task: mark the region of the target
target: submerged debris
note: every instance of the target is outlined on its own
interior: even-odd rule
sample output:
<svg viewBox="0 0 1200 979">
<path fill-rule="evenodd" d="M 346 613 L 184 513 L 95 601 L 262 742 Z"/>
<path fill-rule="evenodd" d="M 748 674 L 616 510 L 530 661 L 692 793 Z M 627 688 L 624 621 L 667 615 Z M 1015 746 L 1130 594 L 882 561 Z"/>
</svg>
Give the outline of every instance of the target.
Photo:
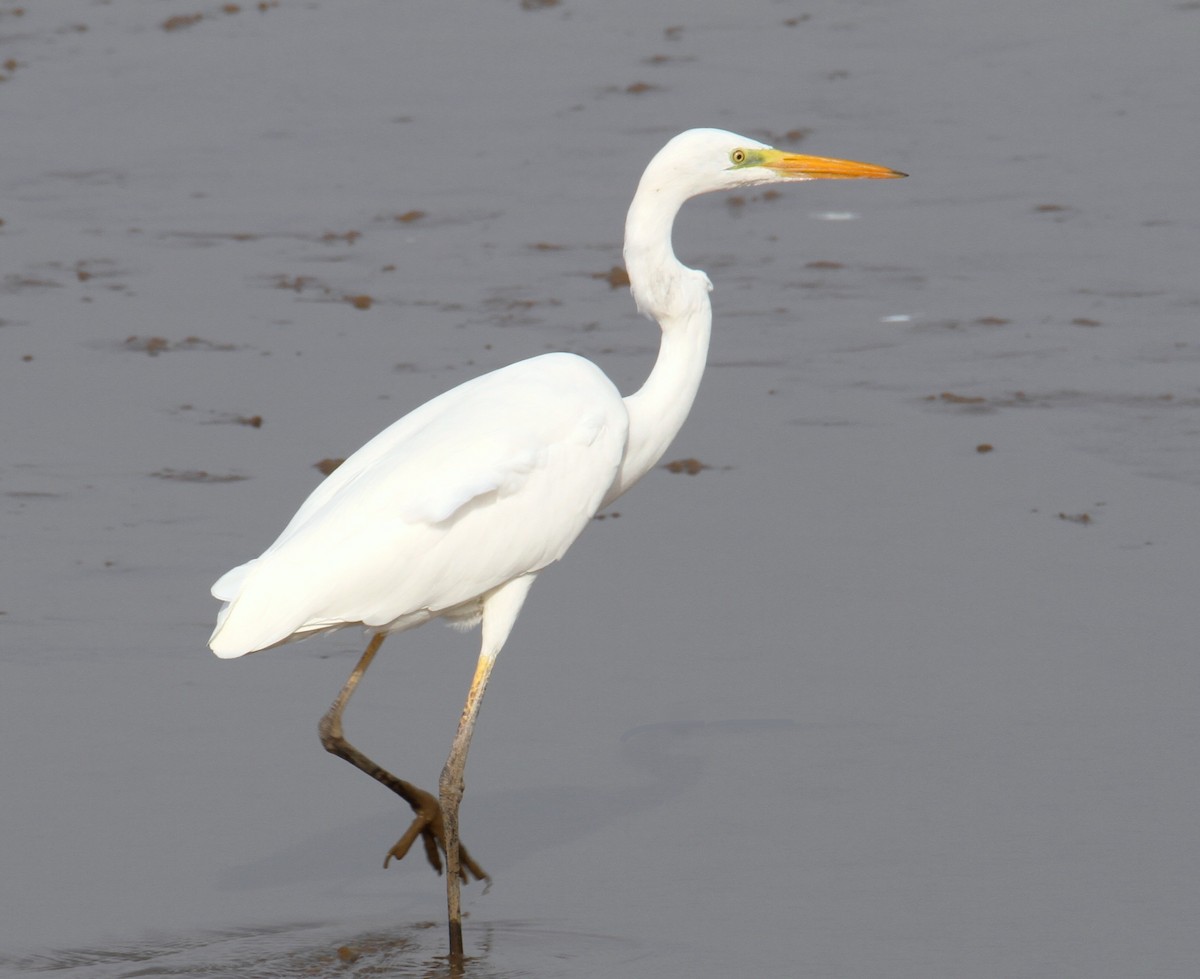
<svg viewBox="0 0 1200 979">
<path fill-rule="evenodd" d="M 967 405 L 977 405 L 986 403 L 986 399 L 981 396 L 965 396 L 946 391 L 936 396 L 931 395 L 927 397 L 927 400 L 940 400 L 948 404 Z"/>
<path fill-rule="evenodd" d="M 169 468 L 165 468 L 150 474 L 154 478 L 172 481 L 200 483 L 226 483 L 246 480 L 250 477 L 234 474 L 215 474 L 200 470 L 188 470 L 180 471 Z"/>
<path fill-rule="evenodd" d="M 714 468 L 697 460 L 696 458 L 689 458 L 674 460 L 663 465 L 663 468 L 673 473 L 685 473 L 689 475 L 695 475 L 704 470 Z"/>
<path fill-rule="evenodd" d="M 123 343 L 124 349 L 146 353 L 151 356 L 170 351 L 189 350 L 232 351 L 237 349 L 236 345 L 227 343 L 219 343 L 192 336 L 187 337 L 179 341 L 171 341 L 159 336 L 146 337 L 131 335 Z"/>
<path fill-rule="evenodd" d="M 613 266 L 607 273 L 595 273 L 594 278 L 606 280 L 612 289 L 630 286 L 630 280 L 627 271 L 622 266 Z"/>
<path fill-rule="evenodd" d="M 192 26 L 201 21 L 205 16 L 201 13 L 184 15 L 175 15 L 168 18 L 160 25 L 163 30 L 169 32 L 180 30 Z"/>
</svg>

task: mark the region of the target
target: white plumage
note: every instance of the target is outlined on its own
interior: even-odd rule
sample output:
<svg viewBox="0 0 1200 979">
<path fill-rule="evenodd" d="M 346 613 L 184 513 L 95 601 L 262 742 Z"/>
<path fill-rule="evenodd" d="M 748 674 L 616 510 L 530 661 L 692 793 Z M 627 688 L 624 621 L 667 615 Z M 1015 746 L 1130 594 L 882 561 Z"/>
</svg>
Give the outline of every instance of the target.
<svg viewBox="0 0 1200 979">
<path fill-rule="evenodd" d="M 260 557 L 227 573 L 213 585 L 213 595 L 225 602 L 210 644 L 217 656 L 230 658 L 319 632 L 357 623 L 376 631 L 397 631 L 438 616 L 475 622 L 482 613 L 481 598 L 519 575 L 535 573 L 561 557 L 599 507 L 619 468 L 628 431 L 628 416 L 618 390 L 594 364 L 576 356 L 557 352 L 515 364 L 465 383 L 404 416 L 357 451 L 314 490 L 279 537 Z"/>
<path fill-rule="evenodd" d="M 451 963 L 463 963 L 459 880 L 486 876 L 460 844 L 457 820 L 467 753 L 488 676 L 537 574 L 562 556 L 599 509 L 623 493 L 656 464 L 686 419 L 703 374 L 711 327 L 708 277 L 676 260 L 670 239 L 673 220 L 684 200 L 702 193 L 768 183 L 826 178 L 884 178 L 904 175 L 875 165 L 785 153 L 733 133 L 701 128 L 673 138 L 649 163 L 627 214 L 624 255 L 635 302 L 663 331 L 659 356 L 643 388 L 624 399 L 596 365 L 570 354 L 543 355 L 469 381 L 409 413 L 366 444 L 314 490 L 276 541 L 258 558 L 223 575 L 211 590 L 224 603 L 209 645 L 225 659 L 345 626 L 364 626 L 376 635 L 320 726 L 323 744 L 396 792 L 413 807 L 417 819 L 388 855 L 399 859 L 420 836 L 430 861 L 440 871 L 439 846 L 446 854 Z M 439 783 L 439 800 L 394 776 L 360 753 L 342 734 L 341 714 L 385 635 L 438 617 L 462 626 L 483 622 L 479 661 L 456 737 Z"/>
</svg>

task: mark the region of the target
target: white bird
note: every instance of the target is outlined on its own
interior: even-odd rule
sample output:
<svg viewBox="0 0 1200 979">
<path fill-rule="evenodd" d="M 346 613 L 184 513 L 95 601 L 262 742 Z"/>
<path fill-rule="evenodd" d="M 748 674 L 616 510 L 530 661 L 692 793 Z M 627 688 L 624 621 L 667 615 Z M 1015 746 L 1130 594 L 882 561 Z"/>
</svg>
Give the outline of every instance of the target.
<svg viewBox="0 0 1200 979">
<path fill-rule="evenodd" d="M 681 204 L 699 194 L 772 183 L 829 178 L 891 178 L 905 175 L 877 165 L 787 153 L 725 131 L 698 128 L 675 137 L 652 159 L 641 179 L 626 220 L 624 258 L 637 308 L 661 327 L 661 348 L 643 388 L 625 398 L 597 366 L 578 356 L 558 352 L 532 358 L 466 382 L 405 415 L 358 450 L 313 491 L 275 542 L 259 557 L 228 572 L 213 585 L 212 594 L 223 602 L 209 646 L 226 659 L 348 626 L 360 626 L 375 635 L 320 726 L 323 745 L 403 796 L 417 817 L 385 859 L 401 858 L 420 835 L 431 863 L 440 871 L 439 845 L 446 856 L 451 961 L 463 961 L 459 881 L 487 877 L 458 841 L 458 814 L 468 749 L 488 677 L 538 573 L 562 557 L 597 512 L 625 492 L 656 464 L 680 429 L 692 405 L 705 365 L 711 327 L 710 282 L 705 273 L 681 265 L 673 251 L 670 231 Z M 455 739 L 439 782 L 439 800 L 394 776 L 358 752 L 343 736 L 341 718 L 346 704 L 385 637 L 438 617 L 463 628 L 482 623 L 482 649 Z"/>
</svg>

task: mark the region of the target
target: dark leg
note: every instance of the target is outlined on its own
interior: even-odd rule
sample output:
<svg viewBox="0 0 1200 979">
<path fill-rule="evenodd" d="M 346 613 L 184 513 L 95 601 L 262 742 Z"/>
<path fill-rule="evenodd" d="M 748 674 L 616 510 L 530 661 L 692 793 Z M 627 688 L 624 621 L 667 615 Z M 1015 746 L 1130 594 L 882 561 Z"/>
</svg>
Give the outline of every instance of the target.
<svg viewBox="0 0 1200 979">
<path fill-rule="evenodd" d="M 463 712 L 451 752 L 440 778 L 440 808 L 444 816 L 444 844 L 447 848 L 447 887 L 450 961 L 452 966 L 460 968 L 464 960 L 464 951 L 461 922 L 461 908 L 458 878 L 468 879 L 463 869 L 451 855 L 451 849 L 459 839 L 458 820 L 459 809 L 464 789 L 464 773 L 467 755 L 480 706 L 495 659 L 493 655 L 481 655 Z M 460 843 L 456 851 L 465 858 L 465 853 Z"/>
<path fill-rule="evenodd" d="M 321 720 L 319 730 L 322 743 L 326 750 L 346 760 L 390 789 L 407 802 L 417 815 L 405 833 L 389 851 L 384 863 L 386 868 L 392 859 L 401 859 L 419 836 L 423 841 L 426 857 L 440 875 L 442 867 L 439 849 L 445 853 L 446 837 L 441 807 L 434 796 L 393 775 L 360 752 L 343 737 L 342 715 L 351 696 L 385 638 L 384 634 L 375 634 L 335 701 Z M 446 862 L 466 883 L 472 875 L 479 880 L 490 881 L 489 877 L 459 843 L 457 851 L 458 860 Z"/>
<path fill-rule="evenodd" d="M 441 811 L 444 817 L 444 847 L 447 858 L 447 899 L 451 974 L 460 975 L 465 961 L 461 919 L 459 879 L 468 880 L 456 857 L 466 860 L 466 854 L 459 842 L 459 809 L 464 790 L 464 772 L 472 736 L 488 681 L 497 656 L 505 642 L 534 580 L 535 575 L 524 575 L 501 586 L 486 597 L 483 610 L 481 650 L 476 669 L 451 750 L 441 775 L 439 784 Z"/>
</svg>

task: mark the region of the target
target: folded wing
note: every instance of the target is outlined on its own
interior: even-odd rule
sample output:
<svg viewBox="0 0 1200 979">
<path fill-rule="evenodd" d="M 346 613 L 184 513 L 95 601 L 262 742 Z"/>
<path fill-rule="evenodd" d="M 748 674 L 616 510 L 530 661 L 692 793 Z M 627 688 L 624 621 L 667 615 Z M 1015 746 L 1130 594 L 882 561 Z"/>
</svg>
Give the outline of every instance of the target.
<svg viewBox="0 0 1200 979">
<path fill-rule="evenodd" d="M 465 383 L 405 416 L 362 447 L 314 490 L 276 541 L 259 558 L 231 570 L 213 585 L 213 595 L 225 602 L 210 644 L 218 656 L 233 657 L 317 632 L 359 623 L 372 628 L 400 629 L 446 613 L 470 619 L 472 603 L 503 583 L 558 561 L 594 515 L 614 479 L 625 448 L 628 420 L 618 391 L 595 365 L 571 354 L 550 354 L 516 364 Z"/>
</svg>

